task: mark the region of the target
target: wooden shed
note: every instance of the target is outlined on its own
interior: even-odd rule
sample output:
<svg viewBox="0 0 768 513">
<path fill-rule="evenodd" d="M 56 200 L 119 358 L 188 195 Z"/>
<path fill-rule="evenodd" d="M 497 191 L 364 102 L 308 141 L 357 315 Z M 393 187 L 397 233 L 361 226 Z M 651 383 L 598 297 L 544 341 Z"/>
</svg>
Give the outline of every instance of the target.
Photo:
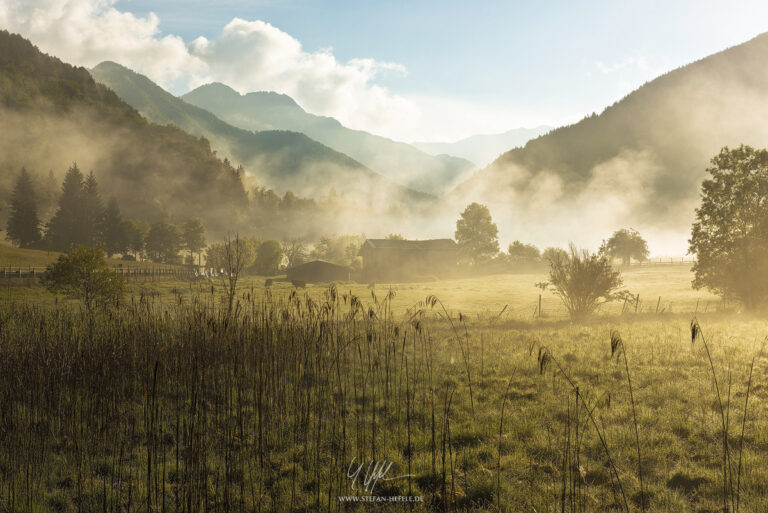
<svg viewBox="0 0 768 513">
<path fill-rule="evenodd" d="M 451 239 L 413 240 L 381 239 L 367 239 L 362 246 L 358 254 L 363 260 L 363 278 L 368 281 L 388 280 L 389 281 L 415 279 L 431 277 L 444 277 L 454 271 L 457 263 L 458 245 Z"/>
<path fill-rule="evenodd" d="M 315 260 L 286 270 L 288 280 L 304 281 L 309 283 L 342 281 L 349 281 L 351 278 L 351 268 L 320 260 Z"/>
</svg>

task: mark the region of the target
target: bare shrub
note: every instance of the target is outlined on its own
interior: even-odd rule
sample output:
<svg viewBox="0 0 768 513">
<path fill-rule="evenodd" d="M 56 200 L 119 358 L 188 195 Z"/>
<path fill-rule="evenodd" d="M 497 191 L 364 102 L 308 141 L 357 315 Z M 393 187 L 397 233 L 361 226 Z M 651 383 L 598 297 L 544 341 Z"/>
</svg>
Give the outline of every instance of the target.
<svg viewBox="0 0 768 513">
<path fill-rule="evenodd" d="M 553 255 L 550 261 L 550 268 L 549 281 L 550 288 L 562 301 L 572 319 L 582 319 L 593 314 L 598 307 L 608 302 L 625 298 L 630 294 L 627 290 L 621 290 L 623 282 L 620 272 L 613 269 L 607 258 L 598 254 L 591 253 L 587 250 L 579 250 L 571 243 L 569 252 L 557 253 Z"/>
</svg>

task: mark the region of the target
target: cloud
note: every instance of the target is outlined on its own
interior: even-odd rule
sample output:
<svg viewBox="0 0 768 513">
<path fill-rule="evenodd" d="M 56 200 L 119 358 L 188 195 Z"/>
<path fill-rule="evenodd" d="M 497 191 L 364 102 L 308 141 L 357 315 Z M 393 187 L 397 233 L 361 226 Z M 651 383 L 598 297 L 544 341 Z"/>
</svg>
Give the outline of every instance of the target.
<svg viewBox="0 0 768 513">
<path fill-rule="evenodd" d="M 145 73 L 164 85 L 170 85 L 190 75 L 199 75 L 205 72 L 205 64 L 191 55 L 182 39 L 174 36 L 159 37 L 158 18 L 151 14 L 144 18 L 121 12 L 112 7 L 113 0 L 0 0 L 0 27 L 27 37 L 43 51 L 75 64 L 91 67 L 107 59 L 138 67 Z"/>
<path fill-rule="evenodd" d="M 113 60 L 146 75 L 167 89 L 179 93 L 207 82 L 216 81 L 223 82 L 242 92 L 272 90 L 290 95 L 308 111 L 337 118 L 346 125 L 391 136 L 403 135 L 402 127 L 420 118 L 419 109 L 413 101 L 393 93 L 374 82 L 383 72 L 405 73 L 404 66 L 362 57 L 339 63 L 330 48 L 312 52 L 305 51 L 297 39 L 264 21 L 251 21 L 235 18 L 213 39 L 200 37 L 188 43 L 174 35 L 161 36 L 158 17 L 152 13 L 143 18 L 114 8 L 116 0 L 0 0 L 0 27 L 22 34 L 44 51 L 74 64 L 92 67 L 104 60 Z"/>
</svg>

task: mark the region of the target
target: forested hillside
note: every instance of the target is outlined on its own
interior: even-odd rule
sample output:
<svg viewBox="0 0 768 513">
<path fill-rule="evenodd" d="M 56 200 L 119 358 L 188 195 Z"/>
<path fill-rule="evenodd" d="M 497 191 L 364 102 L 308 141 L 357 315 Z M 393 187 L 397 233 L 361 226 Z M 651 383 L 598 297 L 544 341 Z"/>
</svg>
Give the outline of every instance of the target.
<svg viewBox="0 0 768 513">
<path fill-rule="evenodd" d="M 301 132 L 329 147 L 346 154 L 389 179 L 413 189 L 439 196 L 477 167 L 467 160 L 450 156 L 434 157 L 408 144 L 391 140 L 362 131 L 349 129 L 333 118 L 314 115 L 305 111 L 290 97 L 272 92 L 253 92 L 243 95 L 223 84 L 215 83 L 202 86 L 181 97 L 187 102 L 208 110 L 230 124 L 249 130 L 269 130 L 280 129 Z"/>
<path fill-rule="evenodd" d="M 689 229 L 693 208 L 698 201 L 699 187 L 710 159 L 724 146 L 748 144 L 763 148 L 768 137 L 768 68 L 764 65 L 768 54 L 768 33 L 670 72 L 648 83 L 606 109 L 599 115 L 594 114 L 573 125 L 557 129 L 501 156 L 453 193 L 453 200 L 481 199 L 492 204 L 517 204 L 517 214 L 523 211 L 540 222 L 560 217 L 566 220 L 573 217 L 562 213 L 579 209 L 587 219 L 590 211 L 598 221 L 632 222 L 635 226 L 645 223 L 682 231 Z"/>
<path fill-rule="evenodd" d="M 350 195 L 363 202 L 385 207 L 392 203 L 407 205 L 431 199 L 427 195 L 410 190 L 382 177 L 351 158 L 311 139 L 302 133 L 280 130 L 251 131 L 235 127 L 221 120 L 210 112 L 175 97 L 147 78 L 113 62 L 103 62 L 90 71 L 95 79 L 111 88 L 124 100 L 153 122 L 164 124 L 173 124 L 194 135 L 206 137 L 214 148 L 234 161 L 244 165 L 248 174 L 256 178 L 260 184 L 273 188 L 282 194 L 289 191 L 305 196 L 317 197 L 327 195 L 332 188 L 338 193 Z"/>
<path fill-rule="evenodd" d="M 95 172 L 105 197 L 115 196 L 126 215 L 148 221 L 165 218 L 175 221 L 198 216 L 214 233 L 233 229 L 248 201 L 241 177 L 243 172 L 217 156 L 206 140 L 196 138 L 173 126 L 161 126 L 148 122 L 107 87 L 97 84 L 86 69 L 74 67 L 42 53 L 28 41 L 20 36 L 0 31 L 0 141 L 0 194 L 7 195 L 12 181 L 22 166 L 37 176 L 47 176 L 50 170 L 60 180 L 66 170 L 76 161 L 82 170 Z"/>
</svg>

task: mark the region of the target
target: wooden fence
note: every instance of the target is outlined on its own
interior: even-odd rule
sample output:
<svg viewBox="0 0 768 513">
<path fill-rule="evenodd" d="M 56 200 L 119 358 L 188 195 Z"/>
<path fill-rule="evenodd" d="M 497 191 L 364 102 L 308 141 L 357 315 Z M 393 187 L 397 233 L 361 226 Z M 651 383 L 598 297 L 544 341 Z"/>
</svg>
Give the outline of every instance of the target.
<svg viewBox="0 0 768 513">
<path fill-rule="evenodd" d="M 119 266 L 110 268 L 125 278 L 127 282 L 145 282 L 175 280 L 192 280 L 198 276 L 195 268 L 187 267 L 161 267 L 157 266 L 135 267 L 125 267 Z M 29 267 L 0 267 L 0 282 L 8 285 L 13 284 L 33 286 L 40 283 L 40 278 L 46 274 L 48 268 L 27 266 Z"/>
<path fill-rule="evenodd" d="M 687 258 L 675 257 L 677 258 L 655 258 L 647 260 L 643 262 L 632 261 L 629 265 L 633 267 L 640 266 L 680 265 L 684 265 L 691 266 L 695 263 L 695 259 Z"/>
</svg>

